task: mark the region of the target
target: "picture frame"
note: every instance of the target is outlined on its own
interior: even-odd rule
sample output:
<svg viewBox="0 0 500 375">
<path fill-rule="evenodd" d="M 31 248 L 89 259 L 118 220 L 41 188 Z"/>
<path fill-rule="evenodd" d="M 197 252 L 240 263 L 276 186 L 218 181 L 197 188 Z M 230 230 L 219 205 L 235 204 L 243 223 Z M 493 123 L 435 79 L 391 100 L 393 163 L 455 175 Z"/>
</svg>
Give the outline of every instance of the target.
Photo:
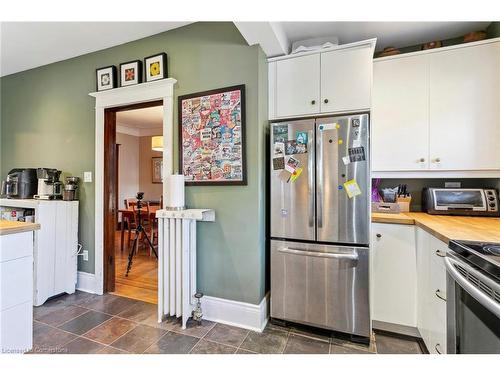
<svg viewBox="0 0 500 375">
<path fill-rule="evenodd" d="M 168 78 L 167 61 L 167 53 L 159 53 L 154 55 L 144 58 L 145 82 L 150 82 L 158 80 Z"/>
<path fill-rule="evenodd" d="M 152 157 L 152 183 L 155 184 L 159 184 L 163 183 L 163 158 L 161 157 Z"/>
<path fill-rule="evenodd" d="M 115 88 L 117 87 L 117 71 L 116 66 L 112 65 L 113 66 L 108 66 L 96 69 L 96 91 L 103 91 Z"/>
<path fill-rule="evenodd" d="M 138 84 L 142 82 L 142 60 L 134 60 L 120 64 L 120 86 L 123 87 Z"/>
<path fill-rule="evenodd" d="M 185 185 L 247 185 L 245 122 L 246 118 L 245 91 L 245 85 L 238 85 L 179 96 L 178 101 L 179 170 L 185 177 Z"/>
</svg>

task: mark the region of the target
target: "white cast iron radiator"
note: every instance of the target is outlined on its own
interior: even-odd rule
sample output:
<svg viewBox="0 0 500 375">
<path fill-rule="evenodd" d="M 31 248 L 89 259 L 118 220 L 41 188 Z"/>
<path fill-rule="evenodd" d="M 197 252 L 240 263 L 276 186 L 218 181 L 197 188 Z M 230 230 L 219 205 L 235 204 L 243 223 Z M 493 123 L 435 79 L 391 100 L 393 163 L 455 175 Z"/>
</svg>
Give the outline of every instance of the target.
<svg viewBox="0 0 500 375">
<path fill-rule="evenodd" d="M 197 292 L 196 285 L 196 221 L 215 221 L 215 211 L 210 209 L 188 209 L 175 211 L 159 210 L 156 214 L 158 221 L 158 321 L 160 322 L 168 315 L 182 318 L 182 328 L 186 328 L 186 323 L 191 315 L 196 301 L 193 295 Z"/>
</svg>

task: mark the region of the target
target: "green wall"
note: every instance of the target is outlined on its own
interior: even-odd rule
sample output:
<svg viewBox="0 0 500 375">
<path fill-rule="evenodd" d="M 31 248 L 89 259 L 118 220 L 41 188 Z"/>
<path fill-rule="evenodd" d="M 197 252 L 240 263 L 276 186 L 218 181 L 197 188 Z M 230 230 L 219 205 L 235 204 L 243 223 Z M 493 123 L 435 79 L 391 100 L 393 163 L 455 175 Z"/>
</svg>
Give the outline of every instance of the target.
<svg viewBox="0 0 500 375">
<path fill-rule="evenodd" d="M 174 167 L 177 171 L 177 96 L 200 91 L 238 84 L 246 84 L 246 135 L 248 186 L 228 186 L 188 187 L 185 192 L 188 207 L 215 208 L 217 222 L 198 224 L 198 289 L 208 295 L 258 304 L 265 294 L 265 203 L 264 198 L 265 174 L 265 135 L 267 119 L 267 68 L 262 50 L 257 46 L 249 47 L 232 23 L 196 23 L 137 41 L 1 78 L 1 173 L 3 177 L 13 167 L 51 167 L 63 170 L 64 174 L 83 176 L 83 171 L 94 171 L 94 99 L 87 94 L 95 90 L 95 68 L 143 58 L 162 51 L 167 52 L 169 76 L 179 80 L 175 88 L 174 125 Z M 80 193 L 80 212 L 79 241 L 89 252 L 89 262 L 79 261 L 79 270 L 94 273 L 94 212 L 95 192 L 93 183 L 82 183 Z"/>
</svg>

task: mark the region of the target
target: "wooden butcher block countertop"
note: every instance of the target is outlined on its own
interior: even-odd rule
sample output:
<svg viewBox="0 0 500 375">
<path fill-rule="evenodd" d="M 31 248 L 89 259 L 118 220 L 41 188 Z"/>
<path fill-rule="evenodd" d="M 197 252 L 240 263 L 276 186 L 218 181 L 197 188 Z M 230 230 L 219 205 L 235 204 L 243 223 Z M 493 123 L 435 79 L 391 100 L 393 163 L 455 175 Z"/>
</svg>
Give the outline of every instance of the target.
<svg viewBox="0 0 500 375">
<path fill-rule="evenodd" d="M 459 216 L 435 215 L 419 212 L 410 212 L 408 213 L 391 214 L 385 213 L 372 213 L 372 222 L 414 225 L 417 225 L 441 240 L 448 243 L 450 239 L 490 242 L 495 242 L 500 243 L 500 218 L 496 217 L 481 217 Z"/>
<path fill-rule="evenodd" d="M 5 235 L 36 230 L 40 230 L 40 224 L 32 223 L 28 223 L 16 221 L 0 220 L 0 235 Z"/>
</svg>

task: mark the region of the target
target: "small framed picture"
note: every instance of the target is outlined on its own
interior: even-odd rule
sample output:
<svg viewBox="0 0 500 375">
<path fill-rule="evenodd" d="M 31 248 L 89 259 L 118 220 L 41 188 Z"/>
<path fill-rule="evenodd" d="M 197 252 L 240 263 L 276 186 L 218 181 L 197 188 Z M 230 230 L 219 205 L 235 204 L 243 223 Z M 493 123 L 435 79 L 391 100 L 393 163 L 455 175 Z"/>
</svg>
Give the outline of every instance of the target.
<svg viewBox="0 0 500 375">
<path fill-rule="evenodd" d="M 161 157 L 152 157 L 152 183 L 163 183 L 163 158 Z"/>
<path fill-rule="evenodd" d="M 167 69 L 167 53 L 161 53 L 156 55 L 151 56 L 144 59 L 144 66 L 145 72 L 146 82 L 149 82 L 161 79 L 167 78 L 168 74 Z"/>
<path fill-rule="evenodd" d="M 138 60 L 132 61 L 120 64 L 120 86 L 125 86 L 134 85 L 142 82 L 142 61 Z"/>
<path fill-rule="evenodd" d="M 96 69 L 96 83 L 97 91 L 102 91 L 111 89 L 116 88 L 117 80 L 117 70 L 115 66 L 110 66 Z"/>
</svg>

